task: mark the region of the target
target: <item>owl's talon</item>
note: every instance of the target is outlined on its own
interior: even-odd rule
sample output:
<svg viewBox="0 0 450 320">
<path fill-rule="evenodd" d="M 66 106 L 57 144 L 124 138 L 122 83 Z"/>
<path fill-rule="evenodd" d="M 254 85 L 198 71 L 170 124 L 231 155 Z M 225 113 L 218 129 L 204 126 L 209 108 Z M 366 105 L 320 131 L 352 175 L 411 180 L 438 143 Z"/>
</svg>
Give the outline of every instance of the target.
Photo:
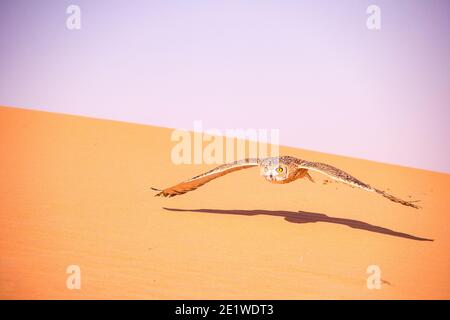
<svg viewBox="0 0 450 320">
<path fill-rule="evenodd" d="M 307 171 L 306 176 L 311 182 L 315 183 L 315 181 L 309 173 Z"/>
</svg>

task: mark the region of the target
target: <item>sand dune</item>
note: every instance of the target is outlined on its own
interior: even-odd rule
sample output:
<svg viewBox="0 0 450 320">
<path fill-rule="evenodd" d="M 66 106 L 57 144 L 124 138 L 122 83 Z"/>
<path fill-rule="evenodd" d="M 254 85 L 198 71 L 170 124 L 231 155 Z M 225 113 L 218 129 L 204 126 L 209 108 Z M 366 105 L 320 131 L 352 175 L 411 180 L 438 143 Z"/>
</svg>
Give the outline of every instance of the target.
<svg viewBox="0 0 450 320">
<path fill-rule="evenodd" d="M 422 209 L 417 210 L 391 202 L 376 194 L 326 181 L 326 177 L 313 173 L 316 183 L 303 180 L 284 185 L 266 183 L 255 168 L 228 175 L 188 194 L 170 199 L 155 197 L 149 186 L 165 187 L 214 167 L 210 165 L 174 165 L 170 160 L 171 141 L 169 129 L 2 107 L 0 111 L 0 253 L 0 299 L 92 299 L 101 298 L 180 299 L 196 298 L 310 299 L 415 299 L 450 298 L 449 194 L 450 175 L 289 148 L 281 148 L 282 154 L 328 163 L 343 169 L 364 181 L 407 200 L 421 199 Z M 381 289 L 369 290 L 366 285 L 368 265 L 379 265 L 383 282 Z M 66 286 L 68 265 L 78 265 L 81 270 L 81 290 L 69 290 Z"/>
</svg>

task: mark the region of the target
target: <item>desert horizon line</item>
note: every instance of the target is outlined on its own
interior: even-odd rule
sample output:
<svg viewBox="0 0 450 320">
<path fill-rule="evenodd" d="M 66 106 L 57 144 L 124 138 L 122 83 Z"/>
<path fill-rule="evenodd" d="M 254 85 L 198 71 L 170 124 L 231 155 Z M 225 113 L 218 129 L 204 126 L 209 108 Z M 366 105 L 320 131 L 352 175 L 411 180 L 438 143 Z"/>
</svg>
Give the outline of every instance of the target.
<svg viewBox="0 0 450 320">
<path fill-rule="evenodd" d="M 167 130 L 175 130 L 187 132 L 191 134 L 199 133 L 192 129 L 178 128 L 155 124 L 151 124 L 142 122 L 122 120 L 113 118 L 106 118 L 98 116 L 92 116 L 83 114 L 69 113 L 58 111 L 44 110 L 31 107 L 16 106 L 0 104 L 0 108 L 42 113 L 62 116 L 82 118 L 98 121 L 114 122 L 129 125 L 138 126 L 159 128 Z M 316 149 L 310 149 L 281 143 L 277 146 L 280 148 L 290 148 L 327 155 L 337 156 L 349 158 L 357 160 L 368 161 L 390 166 L 395 166 L 407 169 L 419 170 L 439 174 L 450 174 L 450 171 L 446 171 L 420 167 L 401 164 L 398 163 L 365 158 L 352 155 L 328 152 L 324 150 Z M 201 133 L 206 136 L 229 138 L 234 138 L 238 141 L 243 140 L 245 143 L 253 141 L 250 139 L 241 139 L 234 136 L 221 135 L 207 134 L 207 129 Z M 279 153 L 280 156 L 287 155 L 281 151 Z M 267 146 L 271 149 L 271 144 L 267 142 Z M 281 140 L 282 133 L 278 138 Z M 194 164 L 205 164 L 203 163 L 191 163 Z M 167 138 L 170 140 L 170 133 Z M 227 131 L 222 129 L 221 131 Z"/>
</svg>

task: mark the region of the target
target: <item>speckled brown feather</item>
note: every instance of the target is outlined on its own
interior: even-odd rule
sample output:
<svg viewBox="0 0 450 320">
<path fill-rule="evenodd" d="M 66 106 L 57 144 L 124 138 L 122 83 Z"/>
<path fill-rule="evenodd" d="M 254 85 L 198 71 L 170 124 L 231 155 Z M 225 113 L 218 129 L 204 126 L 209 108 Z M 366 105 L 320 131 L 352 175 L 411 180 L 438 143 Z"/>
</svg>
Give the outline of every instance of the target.
<svg viewBox="0 0 450 320">
<path fill-rule="evenodd" d="M 413 201 L 406 201 L 389 194 L 384 191 L 375 188 L 361 181 L 347 173 L 333 166 L 322 163 L 318 163 L 306 161 L 301 159 L 293 158 L 292 162 L 295 161 L 300 168 L 312 170 L 326 175 L 337 181 L 339 181 L 371 192 L 375 192 L 392 201 L 407 206 L 419 209 L 420 207 L 416 205 Z"/>
<path fill-rule="evenodd" d="M 172 197 L 183 194 L 187 192 L 192 191 L 212 180 L 225 175 L 232 172 L 253 167 L 258 166 L 259 164 L 259 159 L 249 158 L 222 165 L 202 174 L 196 176 L 190 179 L 168 188 L 161 190 L 151 188 L 160 192 L 154 196 Z"/>
</svg>

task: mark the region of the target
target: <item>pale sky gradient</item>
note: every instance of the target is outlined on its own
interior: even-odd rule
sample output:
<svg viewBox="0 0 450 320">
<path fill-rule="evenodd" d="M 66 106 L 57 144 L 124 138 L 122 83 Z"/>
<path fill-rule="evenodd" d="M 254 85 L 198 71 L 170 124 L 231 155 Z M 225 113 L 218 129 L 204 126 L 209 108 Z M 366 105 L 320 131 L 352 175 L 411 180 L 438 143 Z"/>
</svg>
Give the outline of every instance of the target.
<svg viewBox="0 0 450 320">
<path fill-rule="evenodd" d="M 205 128 L 279 128 L 281 144 L 331 153 L 446 172 L 450 172 L 450 90 L 449 85 L 450 63 L 450 1 L 401 0 L 393 1 L 260 1 L 120 1 L 2 0 L 0 4 L 0 105 L 6 105 L 177 128 L 192 129 L 194 120 L 202 120 Z M 77 31 L 66 30 L 66 7 L 71 4 L 80 5 L 82 13 L 82 29 Z M 381 7 L 382 27 L 378 32 L 366 29 L 366 9 L 371 3 Z"/>
</svg>

